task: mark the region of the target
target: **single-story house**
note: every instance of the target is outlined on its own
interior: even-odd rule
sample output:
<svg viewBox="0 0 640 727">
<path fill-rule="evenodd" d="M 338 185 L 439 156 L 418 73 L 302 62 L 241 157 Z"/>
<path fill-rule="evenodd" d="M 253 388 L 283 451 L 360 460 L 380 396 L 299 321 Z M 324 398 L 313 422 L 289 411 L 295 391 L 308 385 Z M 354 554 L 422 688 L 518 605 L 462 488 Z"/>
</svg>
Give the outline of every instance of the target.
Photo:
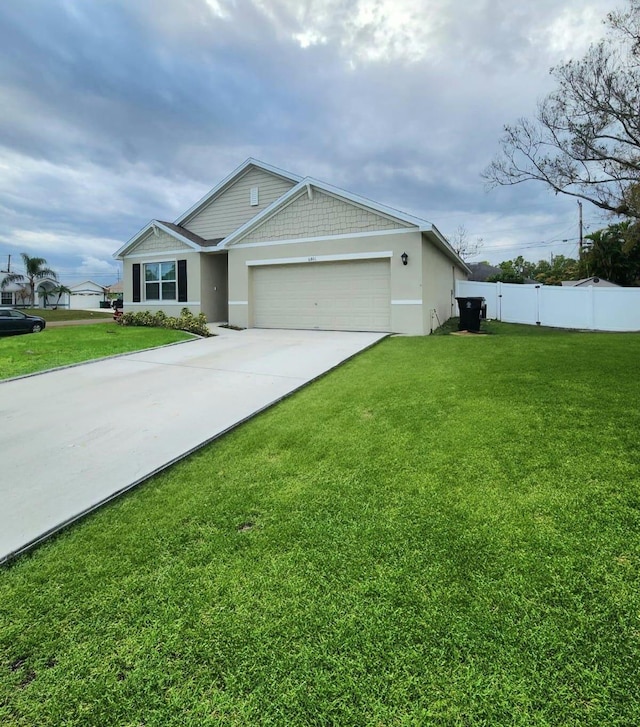
<svg viewBox="0 0 640 727">
<path fill-rule="evenodd" d="M 91 280 L 87 280 L 68 286 L 71 294 L 67 296 L 69 308 L 74 310 L 100 308 L 100 302 L 107 300 L 107 288 Z"/>
<path fill-rule="evenodd" d="M 467 278 L 470 271 L 436 227 L 429 222 L 309 177 L 305 178 L 250 158 L 173 222 L 152 220 L 113 255 L 123 262 L 124 310 L 162 310 L 174 316 L 185 306 L 195 313 L 204 313 L 208 321 L 224 321 L 239 327 L 388 331 L 413 335 L 428 334 L 455 313 L 455 281 Z"/>
<path fill-rule="evenodd" d="M 30 307 L 31 303 L 31 292 L 29 284 L 26 280 L 23 282 L 18 282 L 7 284 L 0 292 L 0 304 L 4 306 Z M 52 291 L 58 286 L 58 281 L 48 277 L 44 277 L 35 281 L 34 296 L 34 307 L 44 308 L 51 300 L 54 296 Z"/>
<path fill-rule="evenodd" d="M 587 287 L 591 286 L 598 287 L 621 287 L 619 285 L 596 276 L 592 276 L 584 279 L 576 280 L 562 281 L 560 285 L 567 287 Z"/>
</svg>

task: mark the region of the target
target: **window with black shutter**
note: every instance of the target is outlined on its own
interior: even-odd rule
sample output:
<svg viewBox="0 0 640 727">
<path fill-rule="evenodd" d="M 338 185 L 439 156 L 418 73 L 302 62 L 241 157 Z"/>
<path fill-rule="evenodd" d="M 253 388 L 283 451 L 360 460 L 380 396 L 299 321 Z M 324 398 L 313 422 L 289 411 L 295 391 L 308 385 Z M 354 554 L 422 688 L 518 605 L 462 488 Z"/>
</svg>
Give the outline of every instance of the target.
<svg viewBox="0 0 640 727">
<path fill-rule="evenodd" d="M 141 302 L 141 265 L 137 263 L 132 264 L 133 288 L 133 302 Z"/>
<path fill-rule="evenodd" d="M 178 298 L 178 302 L 185 302 L 188 300 L 187 293 L 187 259 L 177 260 L 177 276 Z"/>
</svg>

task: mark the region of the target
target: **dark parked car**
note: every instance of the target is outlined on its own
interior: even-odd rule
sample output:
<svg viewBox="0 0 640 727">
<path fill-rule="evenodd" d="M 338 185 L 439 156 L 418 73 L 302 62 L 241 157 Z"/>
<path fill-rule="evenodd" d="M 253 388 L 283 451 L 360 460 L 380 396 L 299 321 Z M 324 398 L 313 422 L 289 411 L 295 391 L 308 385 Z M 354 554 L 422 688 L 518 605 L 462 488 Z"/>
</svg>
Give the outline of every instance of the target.
<svg viewBox="0 0 640 727">
<path fill-rule="evenodd" d="M 19 310 L 8 308 L 0 308 L 0 335 L 10 335 L 24 333 L 38 333 L 44 329 L 46 325 L 46 321 L 40 317 L 26 314 Z"/>
</svg>

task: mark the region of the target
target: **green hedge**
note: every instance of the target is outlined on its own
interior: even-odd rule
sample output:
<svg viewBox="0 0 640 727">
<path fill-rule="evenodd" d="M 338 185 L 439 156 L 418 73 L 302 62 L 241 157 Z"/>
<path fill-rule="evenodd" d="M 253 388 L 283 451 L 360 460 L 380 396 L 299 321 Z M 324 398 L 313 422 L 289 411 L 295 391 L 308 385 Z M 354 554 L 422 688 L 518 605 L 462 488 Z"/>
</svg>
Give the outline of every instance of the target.
<svg viewBox="0 0 640 727">
<path fill-rule="evenodd" d="M 163 311 L 152 312 L 147 310 L 139 312 L 128 312 L 123 314 L 118 320 L 119 324 L 125 326 L 137 326 L 158 327 L 182 330 L 204 337 L 208 337 L 213 335 L 207 327 L 207 323 L 205 315 L 201 313 L 196 316 L 185 306 L 178 317 L 167 316 Z"/>
</svg>

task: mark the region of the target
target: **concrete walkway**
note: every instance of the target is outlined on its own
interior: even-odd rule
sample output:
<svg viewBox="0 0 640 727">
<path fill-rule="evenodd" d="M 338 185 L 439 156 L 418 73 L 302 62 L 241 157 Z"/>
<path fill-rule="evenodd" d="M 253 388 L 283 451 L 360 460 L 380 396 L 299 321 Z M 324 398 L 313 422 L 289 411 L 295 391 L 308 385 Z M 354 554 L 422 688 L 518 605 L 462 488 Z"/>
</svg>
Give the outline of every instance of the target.
<svg viewBox="0 0 640 727">
<path fill-rule="evenodd" d="M 219 336 L 134 354 L 21 379 L 0 383 L 0 415 L 4 424 L 0 434 L 0 563 L 32 546 L 59 529 L 140 482 L 383 338 L 383 334 L 369 333 L 217 329 Z"/>
</svg>

